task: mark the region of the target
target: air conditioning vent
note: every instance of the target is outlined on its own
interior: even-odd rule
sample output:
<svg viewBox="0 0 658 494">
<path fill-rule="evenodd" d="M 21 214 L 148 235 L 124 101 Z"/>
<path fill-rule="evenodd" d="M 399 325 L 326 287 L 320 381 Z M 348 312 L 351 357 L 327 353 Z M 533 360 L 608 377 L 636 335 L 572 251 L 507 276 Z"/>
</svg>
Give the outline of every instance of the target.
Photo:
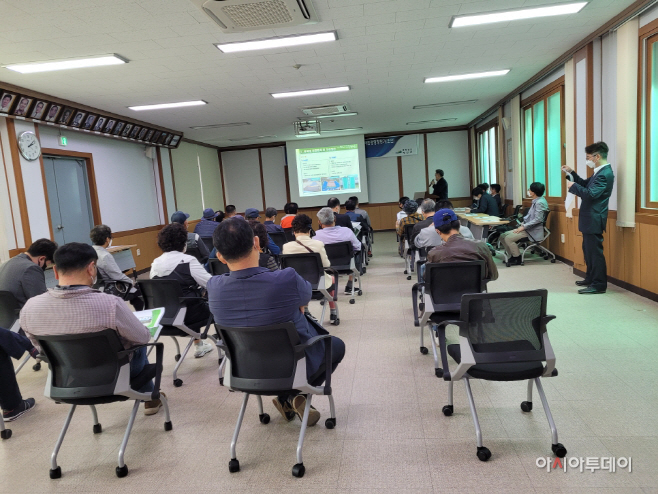
<svg viewBox="0 0 658 494">
<path fill-rule="evenodd" d="M 333 115 L 348 112 L 350 111 L 348 104 L 341 104 L 339 105 L 325 105 L 317 107 L 305 107 L 301 109 L 304 114 L 310 116 L 314 116 Z"/>
<path fill-rule="evenodd" d="M 239 32 L 286 27 L 318 22 L 318 18 L 310 0 L 191 0 L 226 32 Z"/>
</svg>

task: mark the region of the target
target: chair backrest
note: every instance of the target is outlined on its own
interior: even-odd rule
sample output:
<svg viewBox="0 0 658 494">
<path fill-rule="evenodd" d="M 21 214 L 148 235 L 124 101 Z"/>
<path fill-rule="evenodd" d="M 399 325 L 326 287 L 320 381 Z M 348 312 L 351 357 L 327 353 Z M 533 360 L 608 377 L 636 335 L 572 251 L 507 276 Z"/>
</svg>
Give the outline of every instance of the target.
<svg viewBox="0 0 658 494">
<path fill-rule="evenodd" d="M 354 256 L 354 251 L 351 242 L 346 241 L 337 243 L 325 244 L 325 249 L 332 267 L 339 269 L 349 269 Z"/>
<path fill-rule="evenodd" d="M 548 217 L 551 211 L 550 212 L 550 208 L 549 210 L 547 210 L 543 220 L 543 225 L 546 229 L 547 221 Z"/>
<path fill-rule="evenodd" d="M 225 274 L 229 273 L 230 271 L 227 265 L 223 263 L 218 259 L 214 258 L 209 260 L 210 273 L 214 276 Z"/>
<path fill-rule="evenodd" d="M 488 363 L 540 361 L 546 359 L 543 336 L 546 331 L 546 324 L 554 317 L 546 315 L 547 291 L 546 289 L 518 292 L 486 293 L 463 295 L 461 303 L 461 319 L 464 323 L 460 330 L 460 335 L 467 338 L 473 349 L 476 363 Z"/>
<path fill-rule="evenodd" d="M 518 205 L 516 206 L 515 206 L 514 210 L 511 216 L 511 217 L 515 219 L 517 218 L 522 206 L 523 205 Z"/>
<path fill-rule="evenodd" d="M 304 351 L 296 351 L 295 348 L 300 342 L 294 323 L 288 322 L 259 327 L 239 327 L 231 328 L 220 325 L 216 325 L 226 349 L 227 356 L 230 363 L 230 388 L 246 392 L 261 393 L 284 391 L 292 389 L 298 360 L 304 357 Z"/>
<path fill-rule="evenodd" d="M 429 263 L 425 265 L 426 292 L 430 295 L 434 312 L 453 311 L 458 312 L 461 306 L 462 296 L 467 294 L 484 292 L 485 261 L 479 260 L 475 261 Z"/>
<path fill-rule="evenodd" d="M 180 298 L 184 296 L 180 283 L 174 280 L 155 279 L 157 280 L 143 280 L 137 281 L 143 296 L 145 304 L 145 309 L 151 309 L 161 307 L 165 307 L 165 313 L 160 324 L 167 325 L 172 323 L 182 306 Z"/>
<path fill-rule="evenodd" d="M 200 237 L 206 246 L 208 250 L 208 252 L 211 252 L 212 251 L 214 247 L 212 239 L 212 237 Z"/>
<path fill-rule="evenodd" d="M 0 327 L 11 330 L 19 318 L 21 306 L 19 302 L 11 292 L 7 291 L 0 291 Z"/>
<path fill-rule="evenodd" d="M 283 232 L 269 232 L 269 235 L 273 242 L 282 250 L 285 243 L 287 243 L 287 237 L 285 233 Z"/>
<path fill-rule="evenodd" d="M 195 257 L 199 262 L 203 264 L 207 261 L 207 257 L 201 254 L 200 250 L 198 246 L 193 246 L 195 247 L 187 247 L 185 254 Z"/>
<path fill-rule="evenodd" d="M 286 239 L 288 242 L 296 240 L 292 228 L 283 228 Z"/>
<path fill-rule="evenodd" d="M 500 213 L 499 216 L 504 218 L 509 205 L 507 203 L 503 203 L 500 209 Z"/>
<path fill-rule="evenodd" d="M 310 283 L 314 290 L 318 289 L 320 281 L 324 273 L 321 256 L 318 252 L 281 255 L 279 257 L 280 265 L 282 269 L 289 267 L 294 269 L 300 276 Z"/>
<path fill-rule="evenodd" d="M 427 256 L 427 248 L 425 247 L 420 247 L 422 248 L 418 248 L 418 251 L 420 260 L 426 260 Z"/>
<path fill-rule="evenodd" d="M 49 396 L 53 399 L 82 399 L 113 395 L 119 375 L 120 368 L 129 361 L 127 356 L 119 358 L 118 353 L 124 349 L 115 330 L 107 329 L 98 332 L 68 335 L 42 336 L 37 337 L 38 343 L 46 357 L 51 372 L 50 391 Z"/>
<path fill-rule="evenodd" d="M 415 249 L 415 245 L 410 242 L 411 237 L 413 229 L 415 225 L 415 223 L 413 224 L 408 224 L 404 225 L 404 236 L 407 240 L 409 244 L 409 248 L 411 249 Z"/>
</svg>

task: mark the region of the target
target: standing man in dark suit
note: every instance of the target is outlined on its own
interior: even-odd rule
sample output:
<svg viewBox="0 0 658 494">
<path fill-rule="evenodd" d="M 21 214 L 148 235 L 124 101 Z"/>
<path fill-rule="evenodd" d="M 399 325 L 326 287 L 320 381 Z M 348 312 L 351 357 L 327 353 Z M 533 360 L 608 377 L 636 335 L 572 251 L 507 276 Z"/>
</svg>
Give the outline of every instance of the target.
<svg viewBox="0 0 658 494">
<path fill-rule="evenodd" d="M 445 179 L 443 170 L 437 169 L 435 173 L 435 179 L 431 181 L 429 185 L 432 189 L 431 194 L 438 197 L 437 201 L 448 200 L 448 183 Z"/>
<path fill-rule="evenodd" d="M 607 161 L 608 147 L 604 142 L 598 142 L 585 147 L 587 166 L 594 169 L 593 175 L 588 179 L 581 178 L 569 166 L 563 166 L 562 170 L 567 174 L 567 190 L 577 196 L 581 198 L 579 217 L 579 230 L 583 235 L 583 249 L 587 270 L 584 280 L 575 283 L 586 288 L 578 290 L 579 294 L 594 294 L 605 293 L 607 286 L 607 279 L 606 262 L 603 251 L 603 233 L 606 228 L 608 212 L 608 203 L 612 192 L 614 181 L 614 174 Z"/>
</svg>

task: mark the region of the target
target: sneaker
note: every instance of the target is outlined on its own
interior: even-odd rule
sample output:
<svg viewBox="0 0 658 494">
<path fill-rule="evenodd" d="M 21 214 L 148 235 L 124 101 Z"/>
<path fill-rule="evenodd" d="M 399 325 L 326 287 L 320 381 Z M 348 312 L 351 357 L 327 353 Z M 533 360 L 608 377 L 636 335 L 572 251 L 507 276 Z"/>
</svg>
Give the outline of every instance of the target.
<svg viewBox="0 0 658 494">
<path fill-rule="evenodd" d="M 162 402 L 159 398 L 155 400 L 152 400 L 144 402 L 144 415 L 152 415 L 157 414 L 162 406 Z M 166 395 L 161 392 L 160 394 L 166 397 Z"/>
<path fill-rule="evenodd" d="M 3 422 L 10 422 L 15 420 L 29 411 L 34 408 L 36 404 L 34 398 L 29 398 L 22 401 L 22 403 L 16 408 L 12 410 L 3 410 Z"/>
<path fill-rule="evenodd" d="M 196 358 L 200 358 L 209 353 L 213 351 L 213 345 L 206 341 L 202 341 L 200 344 L 196 344 L 195 346 L 195 350 L 194 357 Z"/>
<path fill-rule="evenodd" d="M 273 399 L 273 403 L 275 407 L 280 413 L 284 419 L 288 422 L 292 421 L 295 417 L 296 413 L 292 408 L 290 403 L 286 400 L 287 401 L 280 401 L 278 397 Z"/>
<path fill-rule="evenodd" d="M 303 420 L 304 413 L 307 401 L 306 396 L 302 395 L 296 395 L 292 401 L 292 408 L 298 416 L 300 420 Z M 308 421 L 307 426 L 313 426 L 320 420 L 321 414 L 315 408 L 311 406 L 309 413 Z"/>
<path fill-rule="evenodd" d="M 345 289 L 344 293 L 347 295 L 351 295 L 352 293 L 352 282 L 348 282 L 346 286 L 345 285 Z"/>
</svg>

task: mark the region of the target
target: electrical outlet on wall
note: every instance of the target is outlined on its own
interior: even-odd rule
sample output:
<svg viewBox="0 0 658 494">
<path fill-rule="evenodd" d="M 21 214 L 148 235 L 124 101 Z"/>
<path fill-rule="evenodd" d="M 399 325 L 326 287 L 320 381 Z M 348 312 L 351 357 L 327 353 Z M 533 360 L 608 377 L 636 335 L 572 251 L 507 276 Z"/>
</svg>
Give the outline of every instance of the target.
<svg viewBox="0 0 658 494">
<path fill-rule="evenodd" d="M 566 240 L 565 235 L 566 234 L 561 234 L 561 243 L 565 243 Z"/>
<path fill-rule="evenodd" d="M 140 256 L 141 254 L 141 253 L 140 249 L 137 249 L 136 252 L 137 256 Z"/>
</svg>

